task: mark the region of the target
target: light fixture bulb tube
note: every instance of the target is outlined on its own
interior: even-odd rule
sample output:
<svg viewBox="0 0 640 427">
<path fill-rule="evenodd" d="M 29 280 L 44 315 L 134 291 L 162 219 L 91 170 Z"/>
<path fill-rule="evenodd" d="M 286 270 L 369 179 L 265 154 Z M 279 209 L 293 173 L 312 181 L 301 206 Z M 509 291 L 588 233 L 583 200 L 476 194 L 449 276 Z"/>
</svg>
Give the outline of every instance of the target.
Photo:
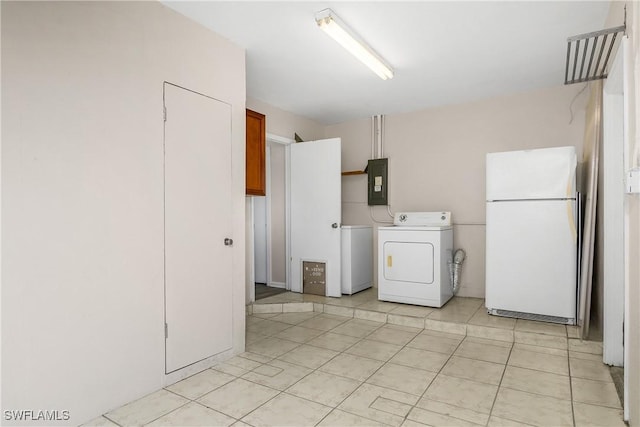
<svg viewBox="0 0 640 427">
<path fill-rule="evenodd" d="M 330 36 L 343 47 L 380 77 L 385 80 L 393 78 L 393 70 L 369 47 L 354 33 L 343 23 L 339 19 L 330 9 L 326 9 L 316 14 L 316 21 L 319 27 L 325 31 Z"/>
</svg>

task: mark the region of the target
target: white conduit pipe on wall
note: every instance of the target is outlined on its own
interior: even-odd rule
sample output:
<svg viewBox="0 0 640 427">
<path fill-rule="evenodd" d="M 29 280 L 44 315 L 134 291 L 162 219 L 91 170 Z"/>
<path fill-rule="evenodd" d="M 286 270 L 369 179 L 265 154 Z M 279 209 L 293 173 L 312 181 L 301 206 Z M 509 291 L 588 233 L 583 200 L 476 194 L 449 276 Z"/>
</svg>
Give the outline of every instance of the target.
<svg viewBox="0 0 640 427">
<path fill-rule="evenodd" d="M 380 115 L 376 115 L 376 129 L 377 155 L 377 159 L 382 158 L 382 149 L 381 134 L 380 130 L 381 122 Z"/>
<path fill-rule="evenodd" d="M 385 118 L 384 120 L 384 115 L 380 115 L 379 118 L 379 130 L 380 150 L 380 158 L 384 158 L 384 124 Z"/>
<path fill-rule="evenodd" d="M 384 134 L 384 115 L 375 115 L 371 117 L 372 122 L 371 125 L 371 133 L 372 137 L 371 144 L 371 159 L 378 159 L 384 157 L 384 148 L 383 144 Z"/>
<path fill-rule="evenodd" d="M 371 121 L 371 157 L 369 158 L 374 159 L 375 157 L 375 121 L 374 116 L 372 116 Z"/>
<path fill-rule="evenodd" d="M 371 159 L 377 159 L 384 158 L 384 115 L 375 115 L 371 117 Z M 381 221 L 376 219 L 373 215 L 373 206 L 369 206 L 369 214 L 371 218 L 375 223 L 388 224 L 392 224 L 394 221 Z M 387 206 L 387 212 L 392 219 L 394 216 L 391 212 L 389 203 Z"/>
</svg>

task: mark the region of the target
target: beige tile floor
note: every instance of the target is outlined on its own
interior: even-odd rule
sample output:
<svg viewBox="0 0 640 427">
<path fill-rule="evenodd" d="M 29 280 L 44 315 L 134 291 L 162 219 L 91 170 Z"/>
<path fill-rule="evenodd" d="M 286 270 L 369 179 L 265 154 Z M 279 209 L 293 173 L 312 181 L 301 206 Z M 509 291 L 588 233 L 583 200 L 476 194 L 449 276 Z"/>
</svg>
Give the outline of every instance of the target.
<svg viewBox="0 0 640 427">
<path fill-rule="evenodd" d="M 624 426 L 620 403 L 608 369 L 602 362 L 600 343 L 579 341 L 570 327 L 528 321 L 490 317 L 483 313 L 482 300 L 458 297 L 441 309 L 376 302 L 369 292 L 341 299 L 337 305 L 322 297 L 280 294 L 268 302 L 276 312 L 247 315 L 247 341 L 246 352 L 164 389 L 112 411 L 86 424 L 97 426 L 131 425 L 176 426 L 424 426 Z M 495 340 L 474 336 L 475 326 L 484 334 L 489 329 L 512 332 Z M 394 324 L 394 315 L 417 319 L 425 326 L 417 328 Z M 356 318 L 359 309 L 364 313 L 385 313 L 384 322 Z M 303 305 L 289 307 L 296 311 L 290 312 L 281 304 L 310 302 L 317 311 L 304 311 Z M 443 332 L 442 322 L 450 322 L 459 333 Z M 341 317 L 326 307 L 351 308 Z"/>
</svg>

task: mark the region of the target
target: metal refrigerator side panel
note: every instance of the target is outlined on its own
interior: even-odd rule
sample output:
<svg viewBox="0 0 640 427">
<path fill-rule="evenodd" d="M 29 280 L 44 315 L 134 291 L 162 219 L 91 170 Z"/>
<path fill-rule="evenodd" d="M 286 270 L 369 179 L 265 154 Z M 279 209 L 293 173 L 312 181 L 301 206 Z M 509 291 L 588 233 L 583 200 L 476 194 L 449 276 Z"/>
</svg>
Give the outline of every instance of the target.
<svg viewBox="0 0 640 427">
<path fill-rule="evenodd" d="M 576 171 L 577 159 L 574 147 L 557 147 L 555 148 L 495 153 L 487 153 L 486 164 L 486 200 L 515 200 L 575 198 L 576 184 Z"/>
<path fill-rule="evenodd" d="M 486 308 L 570 318 L 576 318 L 576 277 L 577 237 L 575 233 L 575 201 L 567 201 L 512 201 L 487 203 L 486 270 Z"/>
</svg>

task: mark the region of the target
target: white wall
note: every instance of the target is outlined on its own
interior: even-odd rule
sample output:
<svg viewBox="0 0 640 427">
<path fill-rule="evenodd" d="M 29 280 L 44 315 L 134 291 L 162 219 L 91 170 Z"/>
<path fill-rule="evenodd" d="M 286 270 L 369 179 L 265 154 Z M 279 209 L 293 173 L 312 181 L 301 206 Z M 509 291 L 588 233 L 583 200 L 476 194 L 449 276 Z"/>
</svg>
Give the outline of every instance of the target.
<svg viewBox="0 0 640 427">
<path fill-rule="evenodd" d="M 581 156 L 586 97 L 584 93 L 578 96 L 580 86 L 557 87 L 460 105 L 455 105 L 402 114 L 387 116 L 385 130 L 385 157 L 389 157 L 389 199 L 392 211 L 452 211 L 454 226 L 454 246 L 465 249 L 467 256 L 463 269 L 460 296 L 484 297 L 485 261 L 485 155 L 490 152 L 573 145 Z M 371 156 L 371 125 L 370 118 L 326 127 L 326 137 L 342 137 L 343 170 L 362 170 Z M 366 175 L 343 176 L 343 224 L 372 224 L 366 194 Z M 373 207 L 373 214 L 377 221 L 391 220 L 384 207 Z M 572 123 L 569 107 L 574 99 Z"/>
<path fill-rule="evenodd" d="M 244 351 L 244 211 L 245 79 L 244 50 L 155 2 L 2 2 L 2 248 L 2 409 L 46 409 L 71 410 L 68 424 L 75 425 L 159 388 L 169 380 L 164 376 L 163 295 L 163 152 L 162 89 L 165 80 L 232 104 L 234 246 L 234 352 Z"/>
</svg>

